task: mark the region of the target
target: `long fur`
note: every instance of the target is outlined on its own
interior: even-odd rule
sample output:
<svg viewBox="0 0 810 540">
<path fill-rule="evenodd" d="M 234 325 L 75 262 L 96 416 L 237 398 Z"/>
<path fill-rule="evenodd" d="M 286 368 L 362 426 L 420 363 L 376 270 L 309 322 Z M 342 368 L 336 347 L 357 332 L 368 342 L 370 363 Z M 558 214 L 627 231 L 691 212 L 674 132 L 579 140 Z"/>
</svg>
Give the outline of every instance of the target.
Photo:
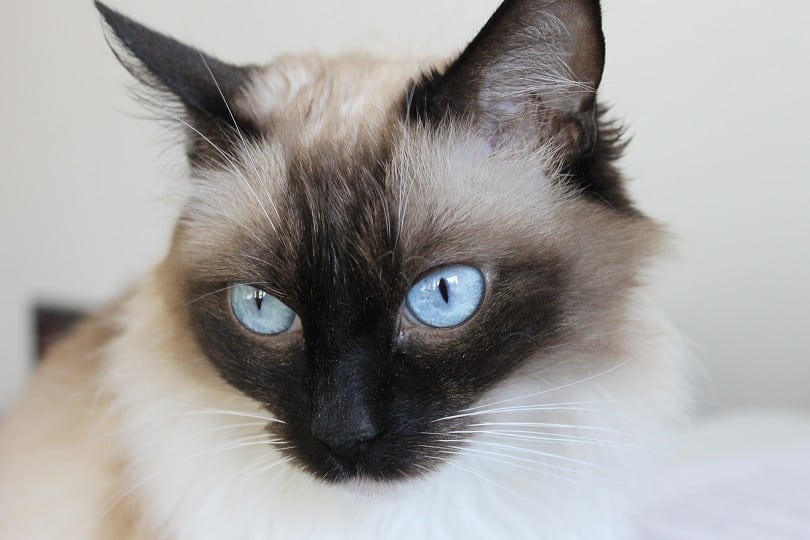
<svg viewBox="0 0 810 540">
<path fill-rule="evenodd" d="M 659 226 L 640 214 L 622 212 L 584 196 L 568 179 L 559 144 L 525 144 L 515 137 L 493 149 L 491 136 L 472 122 L 454 121 L 437 127 L 409 121 L 407 111 L 396 111 L 398 94 L 426 67 L 426 61 L 392 62 L 354 56 L 332 60 L 286 57 L 259 71 L 231 105 L 267 135 L 257 138 L 232 137 L 227 148 L 203 137 L 201 141 L 220 157 L 193 171 L 170 253 L 153 274 L 51 351 L 22 401 L 0 429 L 0 538 L 119 539 L 396 539 L 525 538 L 564 540 L 625 540 L 633 536 L 624 489 L 665 427 L 684 417 L 689 357 L 682 340 L 646 296 L 641 270 L 659 251 L 663 236 Z M 261 404 L 225 382 L 207 357 L 192 329 L 188 306 L 220 291 L 189 299 L 181 286 L 190 275 L 228 276 L 236 259 L 248 269 L 257 263 L 244 248 L 274 237 L 281 249 L 295 249 L 297 201 L 288 198 L 292 157 L 307 156 L 304 169 L 325 160 L 356 164 L 384 146 L 388 157 L 384 181 L 369 183 L 368 195 L 378 199 L 369 214 L 348 217 L 384 228 L 405 260 L 417 260 L 425 251 L 425 239 L 441 235 L 476 239 L 446 257 L 507 251 L 518 259 L 526 253 L 555 253 L 564 261 L 568 285 L 561 303 L 563 338 L 534 355 L 469 406 L 434 421 L 435 431 L 421 452 L 434 462 L 419 475 L 392 482 L 353 481 L 340 484 L 325 482 L 299 467 L 286 448 L 290 443 L 264 428 L 280 421 Z M 348 202 L 374 174 L 330 178 L 335 209 Z M 353 240 L 353 256 L 359 265 L 373 265 L 381 255 L 360 235 Z"/>
</svg>

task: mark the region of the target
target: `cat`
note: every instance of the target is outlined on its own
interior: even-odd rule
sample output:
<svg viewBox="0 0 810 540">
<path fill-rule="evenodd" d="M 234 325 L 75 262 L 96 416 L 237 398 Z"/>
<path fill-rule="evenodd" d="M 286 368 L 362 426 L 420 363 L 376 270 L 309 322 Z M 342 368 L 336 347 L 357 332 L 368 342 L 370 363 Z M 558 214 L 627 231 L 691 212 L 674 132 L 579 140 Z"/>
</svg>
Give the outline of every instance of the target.
<svg viewBox="0 0 810 540">
<path fill-rule="evenodd" d="M 97 2 L 112 50 L 145 90 L 159 116 L 181 128 L 188 159 L 188 185 L 167 256 L 150 275 L 51 349 L 23 397 L 0 427 L 0 537 L 7 539 L 469 539 L 624 539 L 632 537 L 631 511 L 623 491 L 651 438 L 687 415 L 688 356 L 682 339 L 646 295 L 642 272 L 665 246 L 666 234 L 631 201 L 617 165 L 624 139 L 597 101 L 605 54 L 599 0 L 506 0 L 461 54 L 446 62 L 385 60 L 368 56 L 282 56 L 265 66 L 233 66 L 143 26 Z"/>
</svg>

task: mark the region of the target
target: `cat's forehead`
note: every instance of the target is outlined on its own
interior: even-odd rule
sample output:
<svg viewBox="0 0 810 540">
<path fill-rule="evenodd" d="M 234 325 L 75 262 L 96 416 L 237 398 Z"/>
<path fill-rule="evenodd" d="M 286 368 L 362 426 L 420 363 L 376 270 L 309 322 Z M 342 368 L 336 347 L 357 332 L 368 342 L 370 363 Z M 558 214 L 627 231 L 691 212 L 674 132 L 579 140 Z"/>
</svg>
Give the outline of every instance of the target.
<svg viewBox="0 0 810 540">
<path fill-rule="evenodd" d="M 395 248 L 405 258 L 447 259 L 473 257 L 482 245 L 529 237 L 542 240 L 577 202 L 560 206 L 560 200 L 573 198 L 555 179 L 553 152 L 546 148 L 504 148 L 494 152 L 487 139 L 464 125 L 428 126 L 407 120 L 408 92 L 419 65 L 416 61 L 403 64 L 357 57 L 328 61 L 315 57 L 286 57 L 261 70 L 236 105 L 262 127 L 263 137 L 237 146 L 235 158 L 227 167 L 199 171 L 186 211 L 186 222 L 192 222 L 190 243 L 215 242 L 220 249 L 227 246 L 267 245 L 288 258 L 301 257 L 301 243 L 324 244 L 325 240 L 341 255 L 372 265 Z M 443 261 L 427 260 L 426 265 Z"/>
<path fill-rule="evenodd" d="M 235 104 L 262 130 L 284 140 L 306 146 L 326 140 L 339 141 L 350 146 L 359 143 L 358 138 L 384 127 L 392 107 L 402 103 L 400 97 L 410 82 L 431 63 L 423 60 L 388 60 L 358 54 L 331 58 L 316 55 L 304 56 L 281 56 L 269 64 L 255 71 Z"/>
</svg>

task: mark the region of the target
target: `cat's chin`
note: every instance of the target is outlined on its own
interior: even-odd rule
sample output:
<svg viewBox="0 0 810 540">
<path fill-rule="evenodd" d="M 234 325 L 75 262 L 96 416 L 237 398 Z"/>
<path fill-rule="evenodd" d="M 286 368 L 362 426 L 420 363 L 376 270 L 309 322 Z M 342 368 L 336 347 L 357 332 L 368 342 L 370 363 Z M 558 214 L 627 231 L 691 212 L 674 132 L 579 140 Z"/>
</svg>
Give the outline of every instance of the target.
<svg viewBox="0 0 810 540">
<path fill-rule="evenodd" d="M 378 502 L 400 498 L 412 491 L 414 486 L 424 480 L 424 475 L 406 476 L 392 480 L 381 480 L 359 477 L 348 479 L 338 482 L 328 482 L 328 489 L 337 491 L 356 500 L 360 503 L 368 501 Z"/>
<path fill-rule="evenodd" d="M 390 495 L 392 491 L 398 490 L 395 485 L 389 482 L 383 482 L 371 480 L 359 479 L 359 478 L 342 482 L 336 485 L 333 484 L 335 488 L 344 492 L 361 500 L 372 500 L 384 496 Z"/>
<path fill-rule="evenodd" d="M 355 463 L 342 462 L 330 456 L 316 465 L 311 462 L 304 464 L 304 469 L 315 478 L 321 482 L 359 493 L 378 493 L 382 491 L 388 491 L 409 481 L 420 478 L 430 473 L 430 469 L 417 464 L 403 463 L 380 463 L 386 461 L 383 454 L 379 454 L 377 459 L 372 459 Z"/>
</svg>

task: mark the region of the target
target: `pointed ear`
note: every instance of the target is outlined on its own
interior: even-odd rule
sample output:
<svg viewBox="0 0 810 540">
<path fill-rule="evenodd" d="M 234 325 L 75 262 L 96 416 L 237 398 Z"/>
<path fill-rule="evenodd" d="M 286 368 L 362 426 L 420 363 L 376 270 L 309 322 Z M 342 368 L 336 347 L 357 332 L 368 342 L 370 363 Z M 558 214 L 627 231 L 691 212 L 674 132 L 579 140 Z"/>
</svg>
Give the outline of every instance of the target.
<svg viewBox="0 0 810 540">
<path fill-rule="evenodd" d="M 234 103 L 245 85 L 250 79 L 252 68 L 230 65 L 142 25 L 117 12 L 96 0 L 95 4 L 102 17 L 106 27 L 108 40 L 114 53 L 125 68 L 139 81 L 175 103 L 180 102 L 186 110 L 185 118 L 174 118 L 183 122 L 190 131 L 189 153 L 193 165 L 195 157 L 218 161 L 225 157 L 213 148 L 215 144 L 222 150 L 226 149 L 223 145 L 232 140 L 236 130 L 240 136 L 257 134 L 251 120 L 240 113 Z"/>
<path fill-rule="evenodd" d="M 604 61 L 604 42 L 601 27 L 601 14 L 598 0 L 506 0 L 455 62 L 442 73 L 429 74 L 414 88 L 409 115 L 429 121 L 441 120 L 450 116 L 470 119 L 493 140 L 493 145 L 516 130 L 524 137 L 528 131 L 543 137 L 554 137 L 560 144 L 577 153 L 592 148 L 595 138 L 595 94 L 601 80 Z"/>
</svg>

